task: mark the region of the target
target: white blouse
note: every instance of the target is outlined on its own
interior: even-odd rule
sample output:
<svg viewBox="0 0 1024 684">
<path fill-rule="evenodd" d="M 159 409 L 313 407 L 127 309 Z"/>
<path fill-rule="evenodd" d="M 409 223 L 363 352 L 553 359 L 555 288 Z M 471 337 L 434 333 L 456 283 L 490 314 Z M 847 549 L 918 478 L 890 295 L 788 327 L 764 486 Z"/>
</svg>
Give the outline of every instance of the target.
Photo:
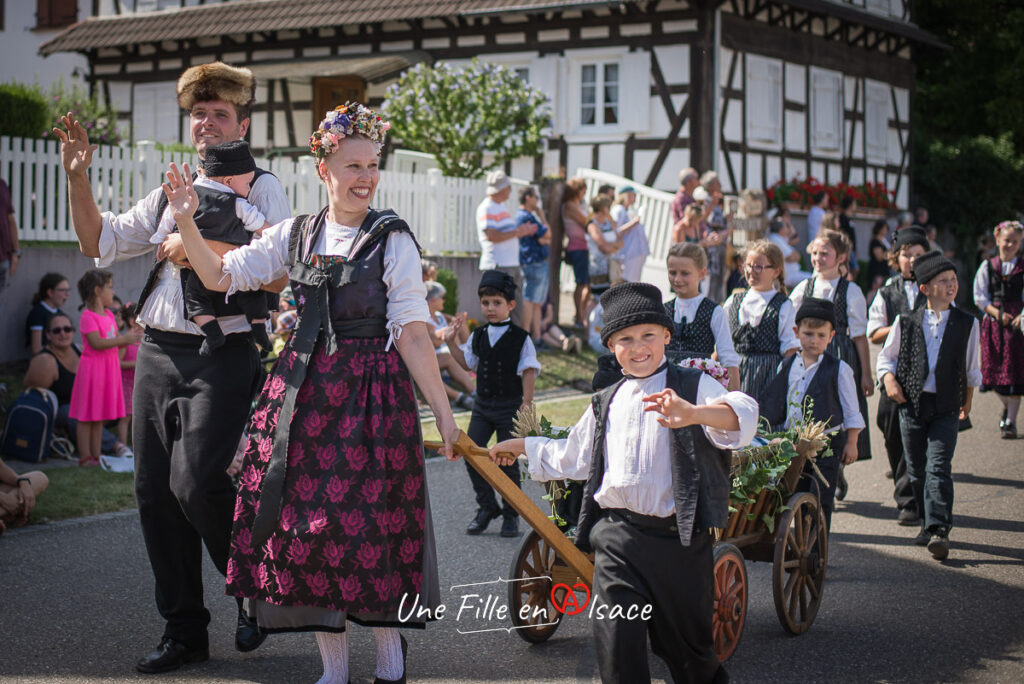
<svg viewBox="0 0 1024 684">
<path fill-rule="evenodd" d="M 866 335 L 867 327 L 867 304 L 863 293 L 857 284 L 850 282 L 847 291 L 847 315 L 850 337 L 854 338 Z M 790 295 L 795 310 L 799 309 L 804 297 L 814 297 L 834 301 L 836 290 L 841 277 L 827 280 L 818 276 L 813 279 L 815 283 L 814 289 L 808 293 L 810 278 L 802 282 L 795 287 Z"/>
<path fill-rule="evenodd" d="M 387 288 L 388 302 L 386 309 L 387 328 L 391 336 L 387 346 L 400 337 L 402 326 L 414 321 L 430 322 L 430 318 L 418 249 L 412 236 L 404 232 L 395 232 L 388 237 L 385 248 L 383 280 Z M 266 229 L 261 238 L 222 256 L 222 267 L 225 277 L 230 276 L 231 282 L 227 295 L 242 290 L 255 290 L 288 274 L 288 245 L 292 220 L 289 219 Z M 346 226 L 328 221 L 312 251 L 317 254 L 332 256 L 349 256 L 359 227 Z"/>
<path fill-rule="evenodd" d="M 979 267 L 973 282 L 973 293 L 976 306 L 984 312 L 985 308 L 992 303 L 990 288 L 990 282 L 988 265 L 987 261 L 982 263 Z M 1018 258 L 1012 260 L 1007 262 L 1003 262 L 1001 268 L 1003 276 L 1008 275 L 1012 272 L 1016 265 Z"/>
<path fill-rule="evenodd" d="M 738 317 L 739 326 L 749 324 L 755 327 L 759 325 L 769 303 L 778 290 L 773 289 L 766 291 L 760 291 L 751 289 L 738 294 L 730 295 L 723 306 L 727 310 L 732 304 L 734 297 L 742 297 Z M 788 299 L 780 305 L 777 335 L 780 341 L 778 353 L 782 354 L 791 349 L 799 349 L 800 344 L 794 331 L 795 323 L 795 309 L 792 302 Z"/>
<path fill-rule="evenodd" d="M 714 337 L 719 363 L 726 367 L 737 367 L 740 362 L 739 355 L 735 351 L 725 312 L 722 307 L 716 304 L 711 317 L 711 326 Z M 700 305 L 705 296 L 701 294 L 692 298 L 684 299 L 676 297 L 674 307 L 674 322 L 678 324 L 685 317 L 689 323 L 694 320 Z"/>
<path fill-rule="evenodd" d="M 843 416 L 834 416 L 830 426 L 830 431 L 855 428 L 863 429 L 866 425 L 859 409 L 858 398 L 859 388 L 854 378 L 852 366 L 839 359 L 838 392 Z M 824 355 L 820 355 L 815 362 L 805 368 L 802 354 L 797 353 L 793 362 L 787 380 L 788 384 L 787 401 L 787 419 L 785 425 L 788 429 L 802 421 L 803 402 L 808 388 L 820 365 Z"/>
<path fill-rule="evenodd" d="M 596 502 L 604 508 L 624 508 L 640 514 L 662 517 L 672 516 L 675 510 L 670 459 L 671 432 L 657 423 L 657 412 L 645 411 L 642 397 L 665 389 L 667 371 L 663 370 L 646 378 L 625 380 L 614 396 L 608 411 L 605 448 L 606 471 L 595 496 Z M 591 468 L 596 419 L 589 406 L 565 439 L 555 440 L 537 437 L 525 438 L 525 448 L 529 474 L 534 480 L 545 481 L 560 479 L 586 480 Z M 725 449 L 735 449 L 749 444 L 755 434 L 759 413 L 756 401 L 742 392 L 728 392 L 715 380 L 704 374 L 700 379 L 696 398 L 699 405 L 728 404 L 738 417 L 740 430 L 732 431 L 703 427 L 705 434 L 714 446 Z"/>
</svg>

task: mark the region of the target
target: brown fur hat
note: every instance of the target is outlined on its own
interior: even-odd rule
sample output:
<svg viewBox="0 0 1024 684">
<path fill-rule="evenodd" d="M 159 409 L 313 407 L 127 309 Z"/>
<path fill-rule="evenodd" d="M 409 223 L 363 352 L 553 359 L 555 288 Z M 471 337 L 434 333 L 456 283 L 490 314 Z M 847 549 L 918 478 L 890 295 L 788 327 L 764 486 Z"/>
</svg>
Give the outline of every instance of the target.
<svg viewBox="0 0 1024 684">
<path fill-rule="evenodd" d="M 255 100 L 256 80 L 250 69 L 234 67 L 218 61 L 192 67 L 184 71 L 177 82 L 178 103 L 183 110 L 190 111 L 196 102 L 220 100 L 242 107 L 250 107 Z"/>
</svg>

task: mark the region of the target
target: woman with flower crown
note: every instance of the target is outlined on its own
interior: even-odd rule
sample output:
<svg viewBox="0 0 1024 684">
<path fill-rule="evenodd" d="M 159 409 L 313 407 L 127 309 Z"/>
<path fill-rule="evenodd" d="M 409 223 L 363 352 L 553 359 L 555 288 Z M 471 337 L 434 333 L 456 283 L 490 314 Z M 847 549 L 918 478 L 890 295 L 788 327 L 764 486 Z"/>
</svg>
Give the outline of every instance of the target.
<svg viewBox="0 0 1024 684">
<path fill-rule="evenodd" d="M 458 431 L 446 399 L 426 326 L 429 316 L 421 274 L 419 248 L 407 224 L 393 212 L 370 209 L 378 179 L 378 158 L 389 124 L 364 105 L 348 103 L 329 112 L 309 141 L 319 175 L 327 190 L 329 204 L 316 215 L 300 216 L 267 229 L 261 239 L 219 257 L 204 244 L 191 218 L 197 204 L 187 166 L 183 174 L 172 165 L 164 188 L 193 268 L 208 288 L 229 292 L 256 289 L 288 273 L 298 309 L 297 327 L 263 387 L 251 420 L 241 473 L 227 577 L 228 593 L 249 599 L 249 612 L 266 631 L 314 631 L 324 664 L 323 683 L 348 681 L 347 622 L 373 627 L 378 652 L 375 682 L 405 681 L 405 642 L 395 627 L 424 627 L 423 617 L 406 615 L 412 605 L 435 609 L 441 602 L 413 379 L 432 408 L 445 443 L 445 455 L 452 459 L 451 444 Z"/>
</svg>

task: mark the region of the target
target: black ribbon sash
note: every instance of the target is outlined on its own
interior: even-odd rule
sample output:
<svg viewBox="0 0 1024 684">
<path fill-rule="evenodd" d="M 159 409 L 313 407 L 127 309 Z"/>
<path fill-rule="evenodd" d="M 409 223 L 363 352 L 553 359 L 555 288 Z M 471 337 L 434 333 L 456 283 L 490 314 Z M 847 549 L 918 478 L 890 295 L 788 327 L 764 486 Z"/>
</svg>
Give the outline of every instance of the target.
<svg viewBox="0 0 1024 684">
<path fill-rule="evenodd" d="M 378 336 L 387 334 L 384 320 L 372 319 L 359 319 L 348 321 L 336 331 L 331 321 L 330 290 L 359 280 L 360 264 L 349 261 L 335 264 L 326 269 L 315 268 L 304 261 L 310 245 L 314 245 L 324 227 L 326 208 L 314 218 L 308 217 L 302 228 L 311 220 L 313 224 L 310 230 L 301 230 L 298 237 L 303 241 L 302 258 L 295 258 L 289 273 L 291 283 L 303 286 L 302 292 L 305 300 L 288 348 L 295 356 L 289 368 L 280 363 L 277 370 L 286 380 L 285 394 L 275 431 L 272 455 L 263 479 L 259 503 L 252 528 L 254 548 L 260 548 L 275 531 L 282 506 L 291 422 L 297 394 L 305 379 L 310 357 L 322 335 L 327 354 L 338 352 L 337 333 L 355 336 Z M 365 239 L 366 221 L 353 246 L 352 254 L 369 244 Z M 372 211 L 367 221 L 374 215 Z"/>
</svg>

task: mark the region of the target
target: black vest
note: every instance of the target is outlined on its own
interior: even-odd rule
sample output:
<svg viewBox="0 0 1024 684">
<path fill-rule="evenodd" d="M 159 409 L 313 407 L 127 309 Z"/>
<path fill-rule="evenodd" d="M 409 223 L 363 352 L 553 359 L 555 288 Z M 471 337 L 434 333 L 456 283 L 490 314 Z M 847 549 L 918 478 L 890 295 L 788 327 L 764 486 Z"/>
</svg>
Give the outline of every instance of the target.
<svg viewBox="0 0 1024 684">
<path fill-rule="evenodd" d="M 693 320 L 674 324 L 671 339 L 665 353 L 671 361 L 676 362 L 686 358 L 710 358 L 715 351 L 716 343 L 711 323 L 716 304 L 706 297 L 699 304 Z M 675 299 L 664 304 L 666 313 L 674 322 L 675 312 Z"/>
<path fill-rule="evenodd" d="M 1020 302 L 1024 291 L 1024 259 L 1019 258 L 1012 272 L 1008 275 L 1002 275 L 1002 260 L 998 256 L 988 260 L 987 264 L 989 279 L 989 289 L 992 302 L 998 308 L 1005 302 Z"/>
<path fill-rule="evenodd" d="M 941 340 L 935 365 L 936 397 L 936 412 L 958 411 L 966 400 L 966 377 L 967 347 L 974 320 L 972 316 L 955 307 L 950 307 L 948 320 Z M 919 409 L 920 396 L 929 372 L 924 321 L 925 307 L 900 317 L 900 330 L 901 340 L 896 369 L 896 379 L 915 412 Z"/>
<path fill-rule="evenodd" d="M 849 338 L 849 329 L 847 295 L 850 282 L 846 278 L 840 277 L 835 289 L 832 300 L 835 314 L 835 325 L 836 337 L 841 335 Z M 804 297 L 814 297 L 814 287 L 816 283 L 816 276 L 812 276 L 804 292 Z M 834 338 L 827 349 L 831 353 L 836 354 L 836 341 Z"/>
<path fill-rule="evenodd" d="M 779 347 L 778 324 L 781 306 L 788 298 L 781 292 L 777 292 L 768 303 L 759 324 L 752 327 L 749 322 L 741 326 L 738 315 L 743 301 L 752 291 L 748 290 L 742 296 L 734 298 L 728 312 L 730 328 L 736 352 L 745 355 L 756 353 L 766 353 L 779 354 Z"/>
<path fill-rule="evenodd" d="M 831 428 L 842 424 L 844 415 L 839 393 L 839 385 L 838 381 L 841 362 L 834 356 L 825 352 L 819 366 L 807 387 L 803 402 L 809 396 L 813 402 L 811 416 L 814 420 L 826 422 Z M 789 375 L 796 358 L 795 353 L 781 362 L 779 372 L 766 389 L 759 403 L 762 417 L 768 421 L 774 431 L 782 430 L 787 416 L 789 395 Z M 840 455 L 846 443 L 846 431 L 840 431 L 833 434 L 831 441 L 833 455 Z"/>
<path fill-rule="evenodd" d="M 199 186 L 194 188 L 199 199 L 199 205 L 193 219 L 200 233 L 204 239 L 220 241 L 236 245 L 245 245 L 251 241 L 253 234 L 245 229 L 245 224 L 237 217 L 236 204 L 240 196 L 233 192 L 228 192 Z"/>
<path fill-rule="evenodd" d="M 878 296 L 882 297 L 885 306 L 887 325 L 891 326 L 897 315 L 905 315 L 911 312 L 904 289 L 904 279 L 899 274 L 889 279 L 883 287 L 879 289 Z M 918 292 L 913 310 L 920 308 L 924 305 L 926 297 Z"/>
<path fill-rule="evenodd" d="M 517 371 L 523 346 L 528 336 L 528 332 L 512 323 L 492 348 L 487 331 L 488 326 L 483 326 L 474 331 L 471 347 L 478 359 L 477 376 L 477 395 L 485 400 L 504 399 L 522 401 L 523 393 L 522 380 Z"/>
<path fill-rule="evenodd" d="M 705 530 L 711 527 L 725 527 L 728 515 L 730 484 L 731 451 L 718 449 L 709 442 L 700 424 L 671 430 L 672 440 L 671 452 L 672 488 L 675 504 L 675 514 L 681 544 L 689 546 L 695 529 Z M 587 552 L 592 550 L 589 539 L 591 530 L 601 515 L 601 509 L 594 498 L 603 480 L 605 469 L 605 436 L 607 428 L 609 405 L 624 379 L 593 396 L 592 405 L 596 420 L 591 469 L 584 490 L 575 543 L 578 547 Z M 666 387 L 674 390 L 684 399 L 696 404 L 698 385 L 703 372 L 669 364 L 667 368 Z"/>
</svg>

